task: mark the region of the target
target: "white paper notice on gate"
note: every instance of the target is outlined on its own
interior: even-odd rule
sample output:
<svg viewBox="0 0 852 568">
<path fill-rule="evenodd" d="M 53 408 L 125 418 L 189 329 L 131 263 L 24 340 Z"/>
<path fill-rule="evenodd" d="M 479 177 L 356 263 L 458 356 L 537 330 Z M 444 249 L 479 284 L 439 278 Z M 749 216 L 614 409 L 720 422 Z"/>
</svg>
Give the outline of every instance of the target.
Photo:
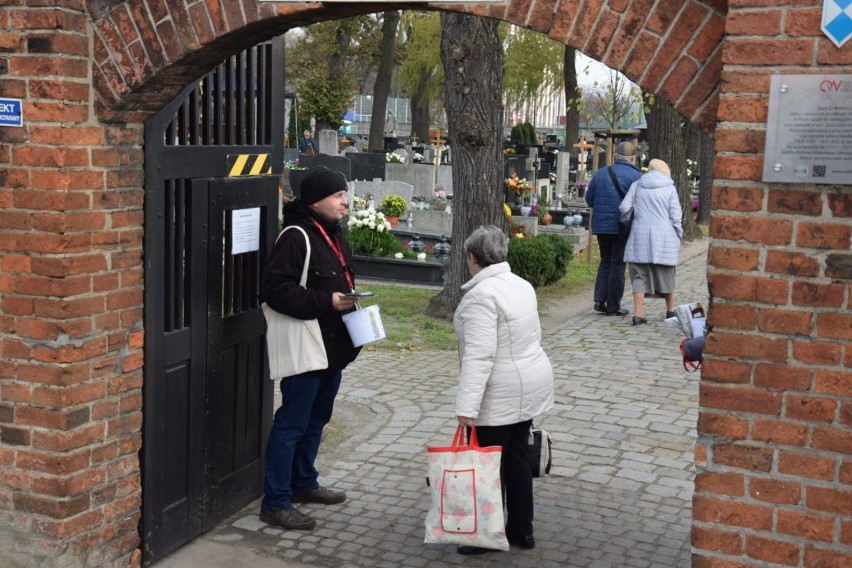
<svg viewBox="0 0 852 568">
<path fill-rule="evenodd" d="M 259 250 L 260 224 L 260 208 L 249 208 L 249 209 L 232 210 L 232 241 L 231 254 L 235 255 Z"/>
</svg>

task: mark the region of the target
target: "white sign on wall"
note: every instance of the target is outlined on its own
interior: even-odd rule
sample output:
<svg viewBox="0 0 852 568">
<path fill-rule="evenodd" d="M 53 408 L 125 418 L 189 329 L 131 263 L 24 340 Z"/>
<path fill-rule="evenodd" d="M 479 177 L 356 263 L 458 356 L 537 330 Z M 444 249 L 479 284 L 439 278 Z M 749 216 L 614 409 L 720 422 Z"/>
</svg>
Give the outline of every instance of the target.
<svg viewBox="0 0 852 568">
<path fill-rule="evenodd" d="M 852 74 L 840 75 L 774 75 L 771 80 L 763 175 L 763 181 L 768 182 L 852 185 Z"/>
</svg>

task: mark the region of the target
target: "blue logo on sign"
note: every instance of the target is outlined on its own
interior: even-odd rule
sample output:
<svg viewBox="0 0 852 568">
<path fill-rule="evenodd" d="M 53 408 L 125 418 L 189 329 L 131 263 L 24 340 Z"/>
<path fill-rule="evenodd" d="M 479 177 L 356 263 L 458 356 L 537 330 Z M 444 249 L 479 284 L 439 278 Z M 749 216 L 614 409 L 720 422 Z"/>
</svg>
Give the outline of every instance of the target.
<svg viewBox="0 0 852 568">
<path fill-rule="evenodd" d="M 823 8 L 822 29 L 825 34 L 834 42 L 837 47 L 841 47 L 852 35 L 852 0 L 824 0 Z"/>
<path fill-rule="evenodd" d="M 13 126 L 22 127 L 22 101 L 19 99 L 8 99 L 0 98 L 0 126 Z"/>
</svg>

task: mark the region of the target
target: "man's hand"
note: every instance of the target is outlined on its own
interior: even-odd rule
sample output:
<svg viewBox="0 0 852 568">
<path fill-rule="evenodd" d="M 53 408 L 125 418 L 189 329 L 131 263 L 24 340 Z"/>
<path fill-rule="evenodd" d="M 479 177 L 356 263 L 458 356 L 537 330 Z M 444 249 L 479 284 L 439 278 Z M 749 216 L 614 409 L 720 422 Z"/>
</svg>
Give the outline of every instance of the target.
<svg viewBox="0 0 852 568">
<path fill-rule="evenodd" d="M 357 298 L 347 297 L 341 292 L 333 292 L 333 306 L 336 311 L 343 311 L 348 310 L 355 306 Z"/>
</svg>

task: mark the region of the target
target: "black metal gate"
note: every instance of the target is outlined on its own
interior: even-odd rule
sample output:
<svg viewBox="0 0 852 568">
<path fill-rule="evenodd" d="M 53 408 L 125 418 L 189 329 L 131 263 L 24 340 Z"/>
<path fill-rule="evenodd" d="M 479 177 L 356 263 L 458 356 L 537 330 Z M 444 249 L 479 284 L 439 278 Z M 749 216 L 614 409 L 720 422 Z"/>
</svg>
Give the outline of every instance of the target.
<svg viewBox="0 0 852 568">
<path fill-rule="evenodd" d="M 258 301 L 260 271 L 277 232 L 278 188 L 282 166 L 284 57 L 283 37 L 234 55 L 187 89 L 146 124 L 145 281 L 145 360 L 142 463 L 143 505 L 140 531 L 146 565 L 156 561 L 208 529 L 262 494 L 264 437 L 271 423 L 272 384 L 266 371 L 263 316 Z"/>
</svg>

